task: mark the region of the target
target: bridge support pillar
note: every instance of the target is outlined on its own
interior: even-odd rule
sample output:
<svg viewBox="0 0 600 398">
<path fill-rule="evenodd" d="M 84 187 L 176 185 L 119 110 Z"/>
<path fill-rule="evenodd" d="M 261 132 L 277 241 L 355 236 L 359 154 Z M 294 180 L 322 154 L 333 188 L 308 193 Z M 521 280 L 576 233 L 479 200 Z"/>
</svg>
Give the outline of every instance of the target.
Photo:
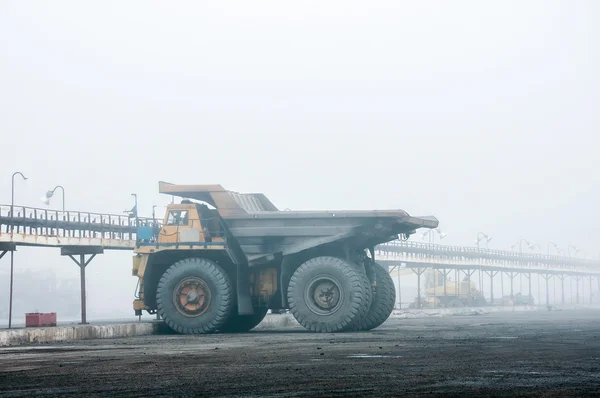
<svg viewBox="0 0 600 398">
<path fill-rule="evenodd" d="M 514 279 L 518 273 L 512 271 L 509 273 L 510 283 L 510 296 L 512 303 L 513 307 L 515 305 L 514 302 Z"/>
<path fill-rule="evenodd" d="M 467 291 L 468 289 L 468 295 L 471 296 L 471 279 L 472 271 L 468 269 L 465 272 L 465 273 L 467 277 L 467 282 L 468 286 Z"/>
<path fill-rule="evenodd" d="M 447 295 L 447 287 L 446 283 L 447 275 L 447 271 L 445 268 L 443 271 L 444 276 L 443 283 L 443 294 L 445 298 Z"/>
<path fill-rule="evenodd" d="M 559 275 L 559 279 L 561 280 L 561 304 L 564 305 L 565 303 L 564 285 L 564 281 L 566 277 L 565 275 Z"/>
<path fill-rule="evenodd" d="M 475 303 L 473 299 L 471 288 L 471 277 L 475 272 L 476 270 L 467 269 L 466 271 L 463 271 L 465 274 L 467 278 L 468 288 L 468 294 L 469 298 L 467 299 L 469 300 L 468 305 L 470 306 L 475 304 Z"/>
<path fill-rule="evenodd" d="M 592 304 L 593 302 L 592 285 L 593 276 L 591 274 L 589 277 L 589 303 Z"/>
<path fill-rule="evenodd" d="M 426 268 L 422 268 L 418 267 L 419 268 L 411 268 L 417 275 L 418 288 L 417 303 L 417 308 L 420 309 L 422 308 L 421 284 L 421 276 L 426 270 Z"/>
<path fill-rule="evenodd" d="M 579 287 L 581 278 L 580 276 L 576 276 L 575 278 L 576 284 L 576 304 L 580 304 L 580 294 Z"/>
<path fill-rule="evenodd" d="M 13 291 L 14 269 L 14 253 L 16 250 L 16 244 L 13 242 L 8 242 L 4 243 L 0 243 L 0 259 L 5 256 L 7 252 L 11 252 L 10 259 L 10 280 L 9 303 L 9 313 L 8 328 L 10 329 L 12 326 L 12 311 Z"/>
<path fill-rule="evenodd" d="M 549 279 L 553 276 L 550 274 L 544 274 L 543 277 L 545 280 L 546 298 L 546 306 L 549 307 Z"/>
<path fill-rule="evenodd" d="M 498 274 L 499 271 L 484 271 L 490 278 L 490 304 L 493 305 L 494 299 L 494 285 L 493 280 L 494 282 L 494 276 Z"/>
<path fill-rule="evenodd" d="M 90 246 L 86 247 L 70 246 L 61 248 L 61 255 L 70 257 L 80 268 L 80 278 L 81 300 L 81 324 L 87 324 L 86 313 L 86 282 L 85 271 L 86 267 L 93 259 L 98 254 L 103 254 L 103 248 Z M 86 259 L 86 255 L 90 256 Z M 79 258 L 75 257 L 79 255 Z"/>
<path fill-rule="evenodd" d="M 500 273 L 501 281 L 501 305 L 504 306 L 504 286 L 503 279 L 504 281 L 503 275 L 504 277 L 504 272 L 501 271 Z"/>
<path fill-rule="evenodd" d="M 540 278 L 540 275 L 538 272 L 537 277 L 537 300 L 538 306 L 541 305 L 542 302 L 541 297 Z"/>
<path fill-rule="evenodd" d="M 447 297 L 447 284 L 448 276 L 451 274 L 452 270 L 453 269 L 446 270 L 448 269 L 444 269 L 443 272 L 444 276 L 443 283 L 443 294 L 446 299 Z"/>
</svg>

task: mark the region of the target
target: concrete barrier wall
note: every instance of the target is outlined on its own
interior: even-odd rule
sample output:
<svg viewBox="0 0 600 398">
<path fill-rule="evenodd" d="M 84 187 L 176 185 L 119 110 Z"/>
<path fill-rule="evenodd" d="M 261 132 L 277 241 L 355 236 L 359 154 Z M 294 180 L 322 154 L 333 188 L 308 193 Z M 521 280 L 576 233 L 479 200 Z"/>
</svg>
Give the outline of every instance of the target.
<svg viewBox="0 0 600 398">
<path fill-rule="evenodd" d="M 128 323 L 97 325 L 86 325 L 28 328 L 10 329 L 0 330 L 0 347 L 40 343 L 48 343 L 66 341 L 96 339 L 124 338 L 136 336 L 169 333 L 174 333 L 162 322 L 137 322 L 135 323 Z M 301 327 L 291 314 L 275 315 L 268 314 L 265 318 L 254 330 L 279 330 L 288 328 Z"/>
<path fill-rule="evenodd" d="M 6 346 L 36 343 L 44 343 L 77 340 L 117 338 L 121 338 L 144 335 L 150 335 L 155 333 L 159 323 L 143 322 L 137 323 L 129 323 L 105 325 L 88 325 L 66 326 L 34 328 L 29 328 L 6 330 L 0 330 L 0 346 Z"/>
</svg>

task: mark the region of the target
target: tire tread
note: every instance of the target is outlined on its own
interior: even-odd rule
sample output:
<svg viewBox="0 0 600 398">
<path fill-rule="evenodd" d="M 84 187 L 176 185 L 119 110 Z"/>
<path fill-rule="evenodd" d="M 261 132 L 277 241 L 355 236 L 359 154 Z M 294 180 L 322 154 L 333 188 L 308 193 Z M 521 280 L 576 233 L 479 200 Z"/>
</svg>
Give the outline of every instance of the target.
<svg viewBox="0 0 600 398">
<path fill-rule="evenodd" d="M 233 301 L 233 289 L 224 270 L 217 264 L 209 260 L 201 258 L 186 258 L 175 263 L 166 270 L 160 279 L 158 284 L 156 296 L 158 312 L 159 315 L 169 327 L 177 332 L 187 334 L 206 334 L 216 332 L 226 321 L 230 314 Z M 199 327 L 189 328 L 174 321 L 169 313 L 165 310 L 163 300 L 163 292 L 169 279 L 176 277 L 177 273 L 185 271 L 188 268 L 195 268 L 200 266 L 212 276 L 217 287 L 217 294 L 221 296 L 220 305 L 212 321 Z"/>
<path fill-rule="evenodd" d="M 391 277 L 381 265 L 374 263 L 372 266 L 375 273 L 377 282 L 371 307 L 365 316 L 358 322 L 354 325 L 354 330 L 370 330 L 376 328 L 386 321 L 392 312 L 395 304 L 396 296 L 396 291 L 394 283 Z"/>
<path fill-rule="evenodd" d="M 364 285 L 361 275 L 357 267 L 350 263 L 341 259 L 327 256 L 313 258 L 305 262 L 295 271 L 290 280 L 288 287 L 288 300 L 290 311 L 297 321 L 307 329 L 313 332 L 326 332 L 330 333 L 342 331 L 350 325 L 361 313 L 368 299 L 369 295 L 365 292 Z M 350 290 L 354 292 L 351 303 L 347 312 L 336 324 L 328 323 L 311 320 L 309 314 L 303 314 L 298 308 L 294 295 L 296 289 L 302 274 L 312 272 L 317 269 L 323 268 L 325 265 L 337 267 L 344 275 L 348 283 Z"/>
</svg>

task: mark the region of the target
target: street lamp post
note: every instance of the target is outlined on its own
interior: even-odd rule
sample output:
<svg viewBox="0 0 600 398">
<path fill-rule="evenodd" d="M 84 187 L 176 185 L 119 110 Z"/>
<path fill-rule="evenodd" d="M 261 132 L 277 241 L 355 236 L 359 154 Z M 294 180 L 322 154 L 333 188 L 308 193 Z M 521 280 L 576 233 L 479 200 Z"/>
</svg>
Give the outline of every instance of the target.
<svg viewBox="0 0 600 398">
<path fill-rule="evenodd" d="M 429 244 L 430 246 L 429 250 L 434 250 L 433 246 L 435 235 L 431 232 L 436 231 L 439 236 L 441 240 L 447 236 L 447 234 L 443 232 L 438 228 L 430 229 L 421 235 L 423 240 L 429 234 Z M 435 300 L 436 278 L 436 270 L 432 266 L 432 270 L 434 275 L 433 281 L 434 279 L 434 307 L 435 305 Z M 419 286 L 418 284 L 419 292 L 419 308 L 421 308 L 420 282 L 420 272 L 418 275 Z"/>
<path fill-rule="evenodd" d="M 511 250 L 518 245 L 519 245 L 519 252 L 522 253 L 522 242 L 525 242 L 530 249 L 530 251 L 533 246 L 530 242 L 523 238 L 520 239 L 520 240 L 511 246 Z"/>
<path fill-rule="evenodd" d="M 11 251 L 10 272 L 10 281 L 9 304 L 9 319 L 8 328 L 11 329 L 12 325 L 12 312 L 13 290 L 14 268 L 14 247 Z M 28 179 L 23 173 L 19 172 L 15 172 L 12 176 L 11 193 L 11 212 L 10 221 L 11 241 L 13 240 L 14 218 L 14 194 L 15 176 L 20 175 L 24 181 Z"/>
<path fill-rule="evenodd" d="M 138 200 L 137 195 L 136 193 L 132 193 L 131 196 L 133 196 L 134 200 L 134 206 L 133 210 L 134 214 L 133 214 L 135 218 L 135 222 L 136 228 L 139 226 L 138 219 L 138 208 L 137 210 L 138 204 Z"/>
<path fill-rule="evenodd" d="M 485 239 L 486 249 L 488 248 L 488 243 L 493 239 L 490 236 L 482 232 L 478 232 L 476 242 L 478 250 L 480 247 L 480 241 L 484 239 Z"/>
<path fill-rule="evenodd" d="M 446 237 L 448 235 L 447 234 L 443 232 L 438 228 L 434 228 L 436 229 L 430 229 L 423 233 L 421 237 L 422 237 L 423 240 L 425 237 L 425 236 L 429 235 L 429 244 L 433 244 L 434 243 L 435 235 L 432 234 L 433 231 L 437 232 L 439 237 L 440 237 L 440 240 Z"/>
<path fill-rule="evenodd" d="M 563 252 L 562 251 L 561 247 L 556 244 L 555 242 L 551 241 L 549 241 L 547 247 L 547 254 L 550 255 L 550 246 L 552 245 L 555 249 L 559 255 Z"/>
<path fill-rule="evenodd" d="M 21 176 L 23 180 L 27 180 L 27 178 L 23 173 L 19 172 L 15 172 L 12 176 L 11 193 L 11 235 L 14 227 L 13 225 L 13 221 L 14 215 L 13 217 L 14 209 L 14 194 L 15 178 L 16 174 Z"/>
<path fill-rule="evenodd" d="M 487 250 L 488 248 L 488 244 L 492 239 L 492 237 L 482 232 L 478 232 L 476 242 L 477 247 L 478 251 L 480 247 L 480 242 L 483 238 L 485 241 L 485 245 Z M 479 280 L 479 286 L 482 296 L 483 294 L 483 280 L 481 260 L 479 262 L 479 274 L 478 272 Z"/>
<path fill-rule="evenodd" d="M 153 205 L 152 208 L 152 229 L 153 239 L 157 240 L 158 238 L 159 230 L 158 225 L 156 219 L 156 215 L 155 210 L 157 206 L 158 205 Z"/>
<path fill-rule="evenodd" d="M 60 188 L 62 192 L 62 210 L 65 211 L 65 191 L 63 186 L 59 185 L 57 185 L 54 189 L 47 191 L 44 197 L 41 199 L 44 204 L 48 205 L 50 199 L 54 194 L 57 189 Z"/>
<path fill-rule="evenodd" d="M 571 257 L 571 250 L 569 249 L 573 248 L 575 252 L 576 255 L 580 250 L 579 248 L 573 245 L 569 245 L 568 248 L 568 256 Z"/>
</svg>

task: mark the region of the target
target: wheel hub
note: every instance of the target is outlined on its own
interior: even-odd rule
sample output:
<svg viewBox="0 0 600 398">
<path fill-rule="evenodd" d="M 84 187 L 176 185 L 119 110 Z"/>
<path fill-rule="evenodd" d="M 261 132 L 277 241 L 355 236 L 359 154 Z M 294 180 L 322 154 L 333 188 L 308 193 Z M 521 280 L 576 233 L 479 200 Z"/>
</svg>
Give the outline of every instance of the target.
<svg viewBox="0 0 600 398">
<path fill-rule="evenodd" d="M 211 293 L 209 288 L 205 281 L 197 277 L 189 277 L 180 281 L 176 286 L 174 290 L 173 300 L 176 308 L 181 313 L 186 316 L 194 317 L 199 316 L 206 312 L 210 305 L 211 297 Z"/>
<path fill-rule="evenodd" d="M 200 294 L 195 290 L 191 291 L 187 294 L 187 302 L 190 303 L 197 303 L 200 299 Z"/>
<path fill-rule="evenodd" d="M 334 307 L 338 303 L 340 295 L 339 289 L 335 285 L 335 284 L 329 281 L 321 282 L 315 289 L 314 296 L 315 303 L 320 307 L 324 309 L 330 309 Z"/>
<path fill-rule="evenodd" d="M 322 315 L 330 314 L 336 311 L 341 304 L 342 300 L 341 288 L 339 282 L 334 278 L 330 276 L 320 276 L 315 278 L 307 284 L 307 288 L 305 295 L 306 304 L 312 312 Z"/>
</svg>

